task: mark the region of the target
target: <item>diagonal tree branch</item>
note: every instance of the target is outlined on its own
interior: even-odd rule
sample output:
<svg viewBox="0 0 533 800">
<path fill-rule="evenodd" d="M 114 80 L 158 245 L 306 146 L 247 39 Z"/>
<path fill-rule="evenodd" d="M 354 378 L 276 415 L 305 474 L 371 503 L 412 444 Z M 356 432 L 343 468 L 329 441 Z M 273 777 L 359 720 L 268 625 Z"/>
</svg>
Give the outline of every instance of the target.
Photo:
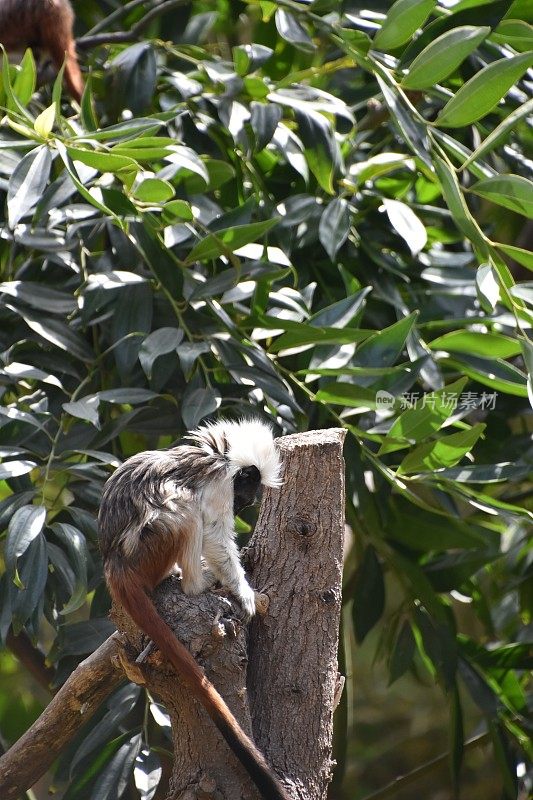
<svg viewBox="0 0 533 800">
<path fill-rule="evenodd" d="M 124 673 L 114 665 L 119 646 L 117 634 L 113 634 L 90 656 L 80 663 L 41 715 L 29 729 L 0 759 L 0 797 L 4 800 L 16 800 L 46 772 L 62 750 L 78 731 L 92 716 L 102 701 L 124 678 Z"/>
</svg>

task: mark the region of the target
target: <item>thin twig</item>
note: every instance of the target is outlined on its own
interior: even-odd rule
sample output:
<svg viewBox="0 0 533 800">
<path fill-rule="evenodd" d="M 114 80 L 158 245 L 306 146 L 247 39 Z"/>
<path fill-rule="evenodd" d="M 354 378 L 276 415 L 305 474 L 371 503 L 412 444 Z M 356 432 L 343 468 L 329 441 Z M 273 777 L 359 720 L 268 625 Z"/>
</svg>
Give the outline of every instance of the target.
<svg viewBox="0 0 533 800">
<path fill-rule="evenodd" d="M 407 774 L 398 777 L 384 787 L 371 794 L 366 796 L 363 800 L 384 800 L 394 795 L 399 791 L 445 764 L 451 756 L 450 750 L 421 765 Z M 465 750 L 474 748 L 484 744 L 490 737 L 490 733 L 486 732 L 471 738 L 464 743 Z"/>
<path fill-rule="evenodd" d="M 88 49 L 105 44 L 113 44 L 128 43 L 137 41 L 145 29 L 153 20 L 177 7 L 188 4 L 191 0 L 166 0 L 153 8 L 128 31 L 106 32 L 90 35 L 88 34 L 78 39 L 76 43 L 79 49 Z"/>
<path fill-rule="evenodd" d="M 94 25 L 84 36 L 91 36 L 107 28 L 112 24 L 138 6 L 145 4 L 148 0 L 131 0 L 123 6 L 121 6 Z"/>
</svg>

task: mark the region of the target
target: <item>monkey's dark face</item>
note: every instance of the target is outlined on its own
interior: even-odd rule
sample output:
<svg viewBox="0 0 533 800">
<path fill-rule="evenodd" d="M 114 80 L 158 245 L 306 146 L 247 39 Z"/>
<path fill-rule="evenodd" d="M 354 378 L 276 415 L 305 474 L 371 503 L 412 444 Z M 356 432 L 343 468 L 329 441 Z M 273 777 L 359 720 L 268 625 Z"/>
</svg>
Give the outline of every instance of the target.
<svg viewBox="0 0 533 800">
<path fill-rule="evenodd" d="M 240 469 L 235 476 L 233 481 L 234 489 L 234 500 L 233 507 L 234 515 L 246 507 L 252 505 L 258 500 L 261 484 L 261 478 L 260 473 L 257 467 L 252 465 Z"/>
</svg>

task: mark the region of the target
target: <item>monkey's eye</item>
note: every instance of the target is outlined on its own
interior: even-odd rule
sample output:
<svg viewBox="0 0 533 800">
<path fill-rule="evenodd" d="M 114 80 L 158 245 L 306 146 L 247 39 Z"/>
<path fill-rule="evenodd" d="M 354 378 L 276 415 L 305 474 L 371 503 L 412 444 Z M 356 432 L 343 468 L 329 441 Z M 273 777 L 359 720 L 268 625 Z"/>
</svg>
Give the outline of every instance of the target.
<svg viewBox="0 0 533 800">
<path fill-rule="evenodd" d="M 250 466 L 241 468 L 237 473 L 236 477 L 239 481 L 246 482 L 258 482 L 260 479 L 260 473 L 258 469 L 254 464 Z"/>
</svg>

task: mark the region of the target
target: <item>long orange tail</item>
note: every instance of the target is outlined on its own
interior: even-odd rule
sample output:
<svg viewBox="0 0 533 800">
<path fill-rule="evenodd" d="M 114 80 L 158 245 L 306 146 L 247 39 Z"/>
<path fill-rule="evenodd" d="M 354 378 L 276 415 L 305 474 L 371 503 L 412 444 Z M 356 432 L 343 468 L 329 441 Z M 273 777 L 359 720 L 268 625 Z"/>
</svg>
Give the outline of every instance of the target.
<svg viewBox="0 0 533 800">
<path fill-rule="evenodd" d="M 244 732 L 222 697 L 209 681 L 195 659 L 178 639 L 161 617 L 151 599 L 145 591 L 137 576 L 131 571 L 126 572 L 120 567 L 114 570 L 108 562 L 106 566 L 106 576 L 114 599 L 122 605 L 140 629 L 149 636 L 168 660 L 195 697 L 199 700 L 236 756 L 240 760 L 265 800 L 290 800 L 289 795 L 271 770 L 260 752 L 252 741 Z"/>
</svg>

